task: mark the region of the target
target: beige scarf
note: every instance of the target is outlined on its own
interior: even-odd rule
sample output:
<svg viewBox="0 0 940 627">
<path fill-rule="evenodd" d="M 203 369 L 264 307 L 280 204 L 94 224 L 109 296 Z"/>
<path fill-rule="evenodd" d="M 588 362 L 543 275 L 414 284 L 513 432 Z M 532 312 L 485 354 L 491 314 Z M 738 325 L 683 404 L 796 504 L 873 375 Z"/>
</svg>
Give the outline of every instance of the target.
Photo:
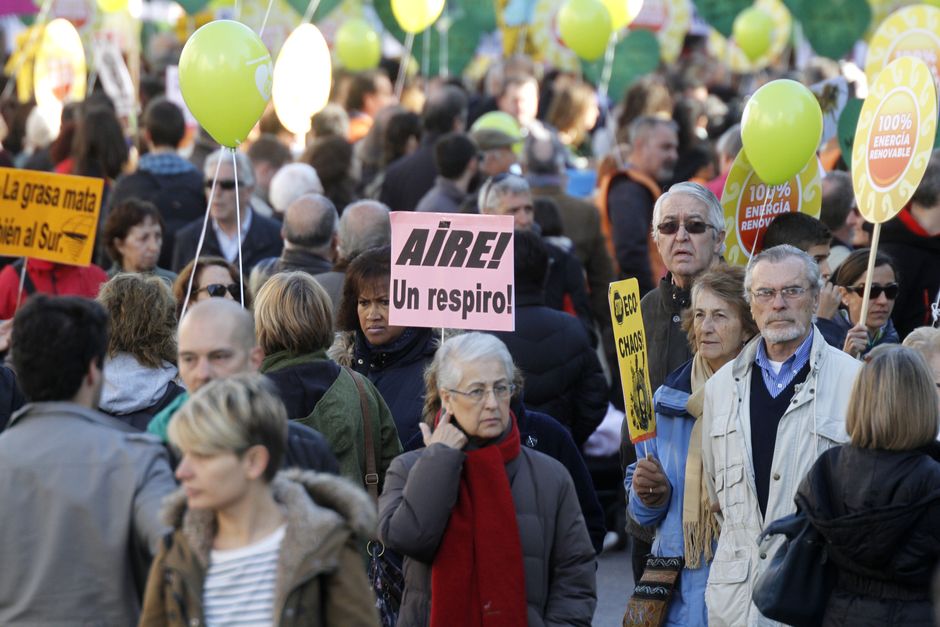
<svg viewBox="0 0 940 627">
<path fill-rule="evenodd" d="M 712 545 L 718 537 L 720 531 L 716 518 L 710 511 L 710 505 L 707 491 L 705 487 L 702 457 L 702 435 L 701 418 L 703 410 L 706 381 L 714 374 L 707 362 L 699 353 L 693 357 L 691 380 L 692 393 L 687 401 L 687 412 L 696 419 L 690 437 L 685 473 L 683 512 L 682 516 L 685 553 L 685 566 L 694 569 L 701 567 L 700 557 L 704 551 L 706 564 L 713 558 Z"/>
</svg>

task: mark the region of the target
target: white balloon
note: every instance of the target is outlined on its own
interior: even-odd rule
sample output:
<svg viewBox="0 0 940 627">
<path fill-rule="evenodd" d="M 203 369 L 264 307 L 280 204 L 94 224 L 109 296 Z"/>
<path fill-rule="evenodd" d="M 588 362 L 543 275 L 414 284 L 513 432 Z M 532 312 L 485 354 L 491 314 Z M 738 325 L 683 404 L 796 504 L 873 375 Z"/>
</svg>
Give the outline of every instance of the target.
<svg viewBox="0 0 940 627">
<path fill-rule="evenodd" d="M 297 27 L 290 35 L 282 46 L 274 66 L 272 95 L 275 111 L 282 125 L 293 134 L 304 134 L 309 130 L 312 115 L 320 111 L 328 103 L 331 81 L 331 56 L 327 43 L 318 28 L 314 24 L 306 23 Z"/>
</svg>

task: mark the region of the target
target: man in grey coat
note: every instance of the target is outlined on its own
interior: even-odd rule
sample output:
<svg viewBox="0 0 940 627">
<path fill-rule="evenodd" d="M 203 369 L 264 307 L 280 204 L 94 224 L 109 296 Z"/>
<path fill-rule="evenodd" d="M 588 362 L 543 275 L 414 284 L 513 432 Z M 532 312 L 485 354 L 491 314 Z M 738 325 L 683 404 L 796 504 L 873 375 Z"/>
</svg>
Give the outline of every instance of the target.
<svg viewBox="0 0 940 627">
<path fill-rule="evenodd" d="M 32 401 L 13 416 L 9 427 L 0 436 L 0 511 L 5 512 L 0 530 L 0 623 L 4 625 L 136 625 L 149 560 L 167 529 L 159 520 L 158 512 L 162 499 L 176 488 L 165 450 L 155 437 L 137 432 L 128 425 L 96 411 L 103 381 L 102 366 L 108 344 L 108 315 L 99 304 L 81 298 L 33 296 L 15 315 L 12 334 L 13 365 L 25 396 Z"/>
</svg>

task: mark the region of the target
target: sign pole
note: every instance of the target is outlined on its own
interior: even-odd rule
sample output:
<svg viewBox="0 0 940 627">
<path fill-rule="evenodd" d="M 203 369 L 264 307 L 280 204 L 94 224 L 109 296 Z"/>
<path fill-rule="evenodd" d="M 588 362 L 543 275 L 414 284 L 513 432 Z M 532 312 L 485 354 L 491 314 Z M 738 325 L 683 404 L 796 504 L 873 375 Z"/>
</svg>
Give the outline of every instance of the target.
<svg viewBox="0 0 940 627">
<path fill-rule="evenodd" d="M 867 318 L 870 302 L 870 293 L 872 282 L 873 274 L 879 241 L 881 227 L 882 223 L 878 222 L 874 224 L 869 254 L 862 306 L 860 316 L 858 323 L 864 325 Z"/>
</svg>

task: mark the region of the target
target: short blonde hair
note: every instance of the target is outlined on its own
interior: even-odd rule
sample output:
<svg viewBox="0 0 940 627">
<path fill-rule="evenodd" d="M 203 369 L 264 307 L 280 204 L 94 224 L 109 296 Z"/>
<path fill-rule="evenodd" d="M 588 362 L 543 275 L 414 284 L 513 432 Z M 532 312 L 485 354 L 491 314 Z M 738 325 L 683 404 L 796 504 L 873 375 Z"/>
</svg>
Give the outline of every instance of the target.
<svg viewBox="0 0 940 627">
<path fill-rule="evenodd" d="M 313 353 L 327 348 L 333 341 L 332 305 L 328 294 L 311 275 L 304 272 L 295 271 L 275 274 L 259 289 L 254 312 L 256 331 L 258 343 L 266 355 L 285 350 L 296 355 Z"/>
<path fill-rule="evenodd" d="M 171 444 L 178 449 L 205 455 L 232 453 L 240 456 L 249 448 L 256 445 L 264 446 L 269 454 L 269 462 L 263 476 L 268 483 L 272 480 L 280 467 L 287 444 L 288 421 L 286 409 L 270 383 L 264 376 L 257 374 L 240 374 L 209 382 L 193 394 L 174 415 L 168 426 L 168 437 Z"/>
<path fill-rule="evenodd" d="M 931 443 L 935 440 L 940 429 L 940 410 L 933 376 L 923 357 L 915 349 L 894 345 L 881 345 L 867 354 L 865 364 L 857 375 L 847 409 L 846 426 L 852 445 L 862 448 L 900 451 L 913 450 Z"/>
<path fill-rule="evenodd" d="M 917 351 L 928 361 L 940 353 L 940 329 L 932 327 L 920 327 L 913 330 L 904 340 L 902 345 L 913 349 Z"/>
</svg>

